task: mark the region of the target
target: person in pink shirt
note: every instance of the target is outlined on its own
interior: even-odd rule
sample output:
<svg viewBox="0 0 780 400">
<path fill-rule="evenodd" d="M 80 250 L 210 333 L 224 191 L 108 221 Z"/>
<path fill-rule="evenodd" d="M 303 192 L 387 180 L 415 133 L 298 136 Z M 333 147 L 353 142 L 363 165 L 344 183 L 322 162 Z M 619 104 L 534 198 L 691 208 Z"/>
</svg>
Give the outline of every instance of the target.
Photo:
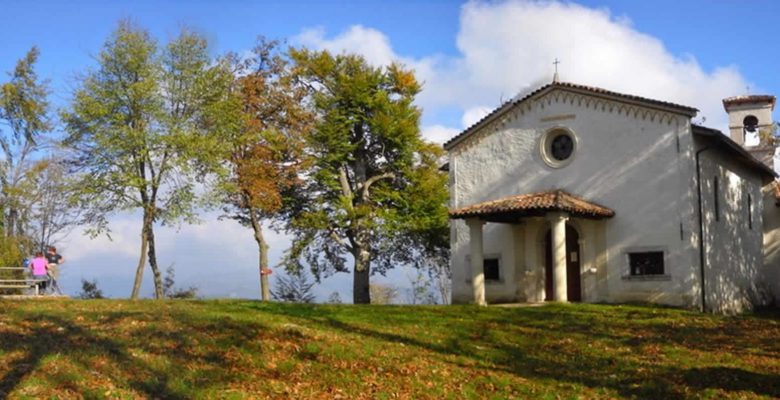
<svg viewBox="0 0 780 400">
<path fill-rule="evenodd" d="M 45 291 L 48 281 L 48 276 L 47 272 L 48 266 L 48 261 L 44 256 L 42 252 L 37 252 L 34 259 L 29 263 L 34 279 L 38 280 L 42 280 L 40 288 Z"/>
</svg>

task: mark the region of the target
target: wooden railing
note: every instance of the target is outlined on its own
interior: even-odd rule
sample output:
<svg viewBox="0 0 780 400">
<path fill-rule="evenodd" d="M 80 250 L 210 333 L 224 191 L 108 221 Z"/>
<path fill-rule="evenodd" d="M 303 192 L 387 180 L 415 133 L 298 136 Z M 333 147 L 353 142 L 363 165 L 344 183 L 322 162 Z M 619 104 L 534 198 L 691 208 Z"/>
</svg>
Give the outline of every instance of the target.
<svg viewBox="0 0 780 400">
<path fill-rule="evenodd" d="M 19 267 L 0 267 L 0 271 L 23 271 L 24 278 L 0 278 L 0 289 L 26 289 L 33 288 L 35 296 L 40 294 L 40 285 L 43 283 L 48 281 L 48 278 L 42 279 L 37 279 L 28 274 L 30 270 L 29 268 Z"/>
</svg>

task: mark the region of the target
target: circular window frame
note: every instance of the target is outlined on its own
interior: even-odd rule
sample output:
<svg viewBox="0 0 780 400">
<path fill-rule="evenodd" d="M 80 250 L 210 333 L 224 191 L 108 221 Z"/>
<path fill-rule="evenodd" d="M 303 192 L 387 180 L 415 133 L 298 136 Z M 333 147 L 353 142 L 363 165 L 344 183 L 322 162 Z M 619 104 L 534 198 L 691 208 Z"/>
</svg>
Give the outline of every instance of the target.
<svg viewBox="0 0 780 400">
<path fill-rule="evenodd" d="M 576 155 L 578 147 L 578 139 L 574 131 L 566 127 L 557 126 L 549 129 L 545 132 L 540 141 L 539 149 L 540 155 L 545 164 L 552 168 L 561 168 L 566 166 L 572 162 Z M 563 160 L 559 160 L 552 155 L 552 142 L 557 138 L 564 135 L 567 136 L 572 140 L 572 150 L 570 156 Z"/>
</svg>

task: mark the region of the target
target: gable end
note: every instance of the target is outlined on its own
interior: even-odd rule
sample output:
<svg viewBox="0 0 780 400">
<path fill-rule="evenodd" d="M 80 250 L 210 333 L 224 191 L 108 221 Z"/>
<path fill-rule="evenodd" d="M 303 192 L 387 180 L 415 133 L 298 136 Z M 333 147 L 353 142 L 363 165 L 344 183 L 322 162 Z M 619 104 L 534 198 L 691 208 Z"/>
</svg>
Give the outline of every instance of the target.
<svg viewBox="0 0 780 400">
<path fill-rule="evenodd" d="M 497 121 L 501 123 L 505 121 L 502 117 L 510 111 L 517 108 L 520 115 L 531 110 L 537 102 L 543 109 L 545 100 L 548 106 L 554 101 L 572 104 L 576 102 L 578 106 L 597 109 L 606 112 L 616 112 L 629 114 L 633 113 L 635 118 L 649 119 L 653 121 L 657 118 L 671 123 L 674 115 L 681 115 L 690 118 L 696 115 L 697 109 L 690 107 L 646 98 L 638 96 L 628 95 L 593 87 L 561 82 L 554 82 L 541 87 L 522 98 L 509 100 L 444 144 L 444 150 L 453 151 L 462 143 L 476 141 L 495 130 Z"/>
</svg>

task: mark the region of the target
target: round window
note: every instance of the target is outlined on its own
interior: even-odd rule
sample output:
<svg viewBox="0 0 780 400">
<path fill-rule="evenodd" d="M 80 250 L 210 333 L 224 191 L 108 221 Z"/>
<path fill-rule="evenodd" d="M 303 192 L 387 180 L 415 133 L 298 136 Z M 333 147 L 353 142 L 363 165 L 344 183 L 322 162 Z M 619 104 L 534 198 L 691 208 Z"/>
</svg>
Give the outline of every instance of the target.
<svg viewBox="0 0 780 400">
<path fill-rule="evenodd" d="M 575 135 L 570 130 L 562 128 L 557 128 L 547 132 L 543 137 L 540 144 L 541 156 L 546 164 L 554 168 L 559 168 L 568 164 L 572 159 L 577 147 L 577 141 Z"/>
<path fill-rule="evenodd" d="M 567 135 L 560 135 L 555 137 L 552 141 L 551 146 L 551 154 L 553 158 L 559 161 L 563 161 L 567 159 L 572 155 L 573 151 L 573 141 L 571 137 Z"/>
</svg>

